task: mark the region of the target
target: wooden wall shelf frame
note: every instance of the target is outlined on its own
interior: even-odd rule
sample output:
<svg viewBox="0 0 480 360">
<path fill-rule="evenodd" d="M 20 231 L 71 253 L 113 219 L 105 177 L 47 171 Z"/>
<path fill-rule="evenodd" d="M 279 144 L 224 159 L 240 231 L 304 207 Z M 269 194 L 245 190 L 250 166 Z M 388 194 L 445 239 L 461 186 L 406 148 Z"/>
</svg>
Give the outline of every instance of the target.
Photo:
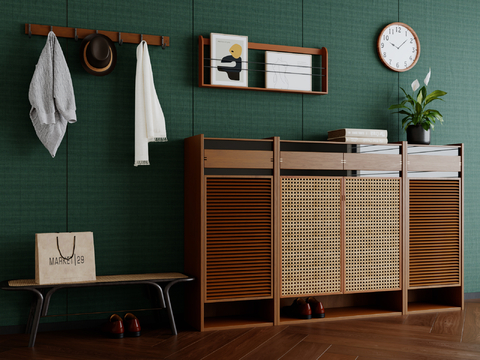
<svg viewBox="0 0 480 360">
<path fill-rule="evenodd" d="M 248 50 L 255 50 L 272 51 L 314 55 L 321 56 L 321 91 L 306 91 L 298 90 L 276 89 L 257 87 L 242 87 L 218 85 L 214 85 L 205 82 L 206 69 L 209 65 L 205 65 L 205 46 L 210 46 L 210 39 L 199 35 L 199 87 L 216 88 L 243 90 L 266 91 L 274 92 L 295 93 L 307 94 L 324 95 L 328 94 L 328 52 L 325 47 L 319 48 L 309 48 L 267 44 L 248 42 Z"/>
<path fill-rule="evenodd" d="M 278 137 L 263 139 L 217 139 L 198 135 L 185 139 L 185 272 L 198 280 L 187 285 L 186 319 L 200 331 L 305 323 L 443 311 L 463 310 L 464 306 L 463 204 L 464 144 L 421 147 L 402 142 L 379 145 L 361 145 L 314 141 L 282 140 Z M 291 305 L 296 297 L 314 296 L 325 306 L 326 318 L 303 320 L 289 316 L 281 310 Z M 229 214 L 229 207 L 235 203 L 235 210 Z"/>
<path fill-rule="evenodd" d="M 141 34 L 121 32 L 98 30 L 84 29 L 80 28 L 56 26 L 32 24 L 26 23 L 25 26 L 25 34 L 30 36 L 33 35 L 48 36 L 48 33 L 52 30 L 58 38 L 59 37 L 77 39 L 82 39 L 91 34 L 97 32 L 110 38 L 114 42 L 139 44 L 142 40 L 146 41 L 148 45 L 161 46 L 164 48 L 170 46 L 170 39 L 168 36 L 152 35 Z"/>
</svg>

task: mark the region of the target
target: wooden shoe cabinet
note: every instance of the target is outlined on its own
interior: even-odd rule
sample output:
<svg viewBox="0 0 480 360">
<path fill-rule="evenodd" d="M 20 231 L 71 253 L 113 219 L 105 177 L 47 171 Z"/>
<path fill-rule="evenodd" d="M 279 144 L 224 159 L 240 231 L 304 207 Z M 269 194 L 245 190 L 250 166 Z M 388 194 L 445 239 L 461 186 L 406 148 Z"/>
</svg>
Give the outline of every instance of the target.
<svg viewBox="0 0 480 360">
<path fill-rule="evenodd" d="M 208 138 L 198 135 L 185 139 L 185 272 L 197 279 L 187 285 L 186 319 L 200 331 L 245 327 L 278 325 L 340 319 L 407 314 L 413 312 L 446 311 L 463 308 L 463 145 L 430 146 L 412 145 L 402 142 L 383 145 L 358 145 L 323 142 L 281 140 L 277 137 L 266 139 L 230 139 Z M 290 305 L 296 297 L 315 296 L 325 307 L 326 318 L 303 320 L 284 315 L 282 308 Z"/>
</svg>

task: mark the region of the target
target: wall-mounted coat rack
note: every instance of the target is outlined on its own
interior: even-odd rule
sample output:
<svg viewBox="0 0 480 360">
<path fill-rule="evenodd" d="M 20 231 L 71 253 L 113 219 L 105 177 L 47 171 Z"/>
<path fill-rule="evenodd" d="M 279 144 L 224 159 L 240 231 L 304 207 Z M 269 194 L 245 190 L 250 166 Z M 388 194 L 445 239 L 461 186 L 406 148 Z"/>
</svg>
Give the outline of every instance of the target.
<svg viewBox="0 0 480 360">
<path fill-rule="evenodd" d="M 76 40 L 85 38 L 87 36 L 93 33 L 103 34 L 111 39 L 112 41 L 117 42 L 121 45 L 124 43 L 128 43 L 139 44 L 142 40 L 146 41 L 148 45 L 162 46 L 163 49 L 169 46 L 169 36 L 150 35 L 131 33 L 86 29 L 67 27 L 32 24 L 25 23 L 25 34 L 30 36 L 33 35 L 48 36 L 49 31 L 53 31 L 57 37 L 72 38 Z"/>
</svg>

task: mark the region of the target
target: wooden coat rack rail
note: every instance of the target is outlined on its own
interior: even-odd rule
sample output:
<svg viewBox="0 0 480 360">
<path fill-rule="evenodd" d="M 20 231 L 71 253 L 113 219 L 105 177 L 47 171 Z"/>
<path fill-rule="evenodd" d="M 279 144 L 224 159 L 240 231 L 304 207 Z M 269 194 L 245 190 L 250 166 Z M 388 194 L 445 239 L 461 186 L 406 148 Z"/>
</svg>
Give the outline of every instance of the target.
<svg viewBox="0 0 480 360">
<path fill-rule="evenodd" d="M 128 43 L 139 44 L 142 40 L 146 41 L 148 45 L 162 46 L 162 48 L 168 47 L 170 44 L 170 40 L 168 36 L 151 35 L 131 33 L 97 30 L 85 29 L 69 27 L 54 26 L 33 24 L 25 23 L 25 34 L 30 35 L 28 36 L 34 35 L 47 36 L 50 31 L 53 31 L 57 37 L 70 38 L 77 40 L 82 39 L 91 34 L 96 32 L 109 37 L 112 41 L 117 42 L 121 45 L 123 43 Z"/>
</svg>

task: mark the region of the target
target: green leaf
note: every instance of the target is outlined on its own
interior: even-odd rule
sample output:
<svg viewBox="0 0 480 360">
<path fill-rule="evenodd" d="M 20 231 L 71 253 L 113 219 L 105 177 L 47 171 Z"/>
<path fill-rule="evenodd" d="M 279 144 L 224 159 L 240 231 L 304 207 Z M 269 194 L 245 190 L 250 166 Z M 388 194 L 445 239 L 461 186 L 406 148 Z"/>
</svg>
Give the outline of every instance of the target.
<svg viewBox="0 0 480 360">
<path fill-rule="evenodd" d="M 409 102 L 413 107 L 416 102 L 413 98 L 413 97 L 409 95 L 405 96 L 407 97 L 407 102 Z"/>
<path fill-rule="evenodd" d="M 400 108 L 404 108 L 408 109 L 408 107 L 406 107 L 404 103 L 399 104 L 393 105 L 389 107 L 389 110 L 399 109 Z"/>
<path fill-rule="evenodd" d="M 423 96 L 421 90 L 418 94 L 417 99 L 416 98 L 417 103 L 421 104 L 423 99 Z"/>
<path fill-rule="evenodd" d="M 439 111 L 430 109 L 426 111 L 426 113 L 429 119 L 431 119 L 432 123 L 434 123 L 437 121 L 439 121 L 441 123 L 443 123 L 443 117 Z M 433 126 L 432 127 L 433 129 Z"/>
<path fill-rule="evenodd" d="M 425 100 L 427 96 L 427 93 L 426 86 L 423 86 L 421 90 L 422 95 L 422 99 Z M 418 102 L 422 103 L 422 101 L 420 101 Z"/>
<path fill-rule="evenodd" d="M 416 103 L 415 107 L 415 111 L 417 114 L 421 114 L 423 109 L 421 105 L 421 103 Z"/>
<path fill-rule="evenodd" d="M 430 109 L 426 111 L 426 113 L 431 114 L 438 120 L 442 122 L 443 122 L 443 117 L 441 113 L 437 110 L 434 110 Z"/>
<path fill-rule="evenodd" d="M 424 98 L 425 98 L 426 90 L 425 86 L 424 86 L 419 90 L 416 101 L 420 104 L 422 103 Z"/>
<path fill-rule="evenodd" d="M 441 123 L 443 123 L 443 117 L 437 110 L 434 114 L 438 122 L 439 121 Z"/>
<path fill-rule="evenodd" d="M 429 124 L 434 124 L 436 120 L 436 118 L 434 114 L 428 114 L 427 117 L 429 120 L 428 119 Z"/>
<path fill-rule="evenodd" d="M 406 98 L 408 99 L 404 100 L 406 102 L 404 103 L 409 102 L 413 106 L 415 102 L 415 100 L 408 94 L 406 92 L 403 88 L 400 88 L 403 92 L 404 93 Z"/>
<path fill-rule="evenodd" d="M 435 100 L 440 100 L 445 101 L 442 99 L 440 99 L 440 96 L 443 96 L 447 94 L 446 92 L 438 90 L 435 90 L 427 96 L 426 95 L 425 101 L 425 105 Z"/>
<path fill-rule="evenodd" d="M 434 91 L 427 96 L 428 97 L 433 97 L 431 96 L 436 97 L 443 96 L 447 94 L 446 92 L 440 90 L 436 90 Z"/>
<path fill-rule="evenodd" d="M 402 119 L 402 127 L 406 129 L 410 124 L 412 121 L 411 116 L 407 116 Z"/>
<path fill-rule="evenodd" d="M 419 124 L 421 122 L 421 118 L 418 114 L 414 114 L 412 117 L 412 124 L 415 125 Z"/>
</svg>

